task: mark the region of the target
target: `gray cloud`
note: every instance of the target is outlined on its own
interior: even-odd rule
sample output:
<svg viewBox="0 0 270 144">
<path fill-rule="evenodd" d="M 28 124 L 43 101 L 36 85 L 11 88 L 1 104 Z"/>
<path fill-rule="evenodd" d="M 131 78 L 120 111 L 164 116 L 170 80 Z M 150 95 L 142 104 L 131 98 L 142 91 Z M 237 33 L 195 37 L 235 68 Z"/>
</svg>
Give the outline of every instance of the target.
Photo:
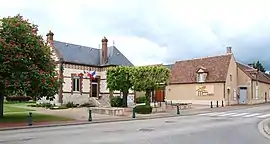
<svg viewBox="0 0 270 144">
<path fill-rule="evenodd" d="M 253 8 L 251 14 L 246 12 L 251 11 L 247 5 L 245 9 L 243 4 L 235 2 L 230 3 L 226 6 L 224 1 L 221 5 L 214 4 L 210 7 L 197 2 L 192 2 L 187 5 L 195 7 L 188 7 L 182 6 L 184 2 L 170 1 L 162 3 L 161 0 L 157 1 L 130 1 L 118 0 L 113 2 L 108 1 L 105 3 L 110 3 L 105 7 L 103 2 L 92 7 L 80 9 L 81 8 L 75 8 L 82 11 L 77 14 L 81 14 L 78 22 L 79 29 L 85 29 L 86 32 L 89 28 L 93 32 L 100 35 L 110 35 L 133 36 L 146 39 L 162 47 L 167 47 L 167 56 L 161 61 L 172 63 L 178 60 L 188 59 L 213 55 L 224 54 L 226 51 L 226 46 L 231 46 L 236 59 L 242 62 L 247 63 L 258 60 L 262 61 L 266 68 L 270 70 L 270 57 L 268 56 L 270 43 L 270 17 L 266 15 L 268 12 L 267 7 L 260 7 L 266 4 L 262 4 L 257 3 L 258 7 L 253 9 L 254 4 L 248 4 Z M 36 18 L 37 23 L 48 23 L 44 20 L 48 18 L 42 12 L 42 18 Z M 71 28 L 58 27 L 58 31 L 62 30 L 66 31 Z M 66 22 L 62 22 L 67 24 L 72 20 L 66 15 Z M 26 15 L 32 15 L 29 13 L 38 13 L 35 11 L 29 11 Z M 233 3 L 235 6 L 230 7 Z M 242 6 L 240 9 L 238 5 Z"/>
<path fill-rule="evenodd" d="M 219 21 L 213 21 L 205 26 L 201 25 L 203 30 L 198 30 L 181 23 L 174 23 L 169 19 L 162 15 L 148 11 L 144 9 L 133 9 L 137 11 L 111 11 L 110 14 L 106 13 L 98 13 L 88 12 L 99 17 L 95 19 L 98 24 L 96 31 L 104 31 L 104 33 L 108 33 L 119 34 L 127 36 L 135 36 L 147 39 L 161 46 L 167 46 L 168 56 L 162 61 L 171 63 L 177 60 L 188 59 L 196 57 L 204 57 L 210 55 L 222 54 L 226 52 L 226 46 L 232 46 L 236 59 L 242 62 L 247 63 L 258 60 L 262 61 L 266 68 L 270 70 L 270 60 L 268 47 L 270 46 L 270 25 L 255 25 L 248 31 L 244 33 L 237 33 L 228 35 L 228 31 L 233 31 L 233 29 L 228 29 Z M 105 29 L 104 27 L 110 27 Z"/>
</svg>

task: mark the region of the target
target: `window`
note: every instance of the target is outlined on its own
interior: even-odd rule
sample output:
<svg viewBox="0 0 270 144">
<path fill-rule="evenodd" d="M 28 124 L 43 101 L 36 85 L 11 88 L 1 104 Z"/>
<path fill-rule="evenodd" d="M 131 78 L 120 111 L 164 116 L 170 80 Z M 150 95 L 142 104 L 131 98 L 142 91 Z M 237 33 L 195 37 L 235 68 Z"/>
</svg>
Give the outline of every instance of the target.
<svg viewBox="0 0 270 144">
<path fill-rule="evenodd" d="M 232 81 L 232 75 L 230 73 L 230 81 Z"/>
<path fill-rule="evenodd" d="M 198 80 L 196 81 L 200 82 L 204 82 L 204 77 L 203 73 L 198 73 Z"/>
<path fill-rule="evenodd" d="M 79 77 L 75 77 L 72 79 L 73 83 L 73 91 L 80 91 L 80 78 Z"/>
<path fill-rule="evenodd" d="M 256 86 L 255 93 L 255 99 L 256 99 L 260 98 L 258 97 L 259 95 L 258 90 L 258 86 Z"/>
</svg>

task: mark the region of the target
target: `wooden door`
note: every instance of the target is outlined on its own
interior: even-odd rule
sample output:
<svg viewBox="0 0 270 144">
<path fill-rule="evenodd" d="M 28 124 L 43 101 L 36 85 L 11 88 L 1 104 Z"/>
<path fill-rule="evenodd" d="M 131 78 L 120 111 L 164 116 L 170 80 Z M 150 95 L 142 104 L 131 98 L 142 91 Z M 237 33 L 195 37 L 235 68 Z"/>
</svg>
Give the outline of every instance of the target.
<svg viewBox="0 0 270 144">
<path fill-rule="evenodd" d="M 164 102 L 165 100 L 165 93 L 164 92 L 166 91 L 162 90 L 156 90 L 155 93 L 155 101 L 158 102 Z"/>
</svg>

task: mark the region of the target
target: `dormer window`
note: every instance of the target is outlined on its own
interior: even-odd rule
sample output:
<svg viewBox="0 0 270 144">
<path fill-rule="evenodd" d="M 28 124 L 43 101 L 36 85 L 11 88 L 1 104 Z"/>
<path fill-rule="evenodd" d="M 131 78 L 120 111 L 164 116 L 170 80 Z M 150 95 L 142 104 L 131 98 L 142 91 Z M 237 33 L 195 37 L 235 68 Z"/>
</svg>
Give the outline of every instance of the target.
<svg viewBox="0 0 270 144">
<path fill-rule="evenodd" d="M 196 81 L 200 82 L 204 82 L 205 80 L 204 79 L 204 75 L 203 74 L 205 73 L 198 73 L 198 80 Z"/>
<path fill-rule="evenodd" d="M 207 72 L 205 70 L 207 69 L 203 67 L 202 66 L 199 70 L 198 68 L 197 75 L 197 82 L 201 83 L 204 82 L 205 82 L 207 76 Z"/>
</svg>

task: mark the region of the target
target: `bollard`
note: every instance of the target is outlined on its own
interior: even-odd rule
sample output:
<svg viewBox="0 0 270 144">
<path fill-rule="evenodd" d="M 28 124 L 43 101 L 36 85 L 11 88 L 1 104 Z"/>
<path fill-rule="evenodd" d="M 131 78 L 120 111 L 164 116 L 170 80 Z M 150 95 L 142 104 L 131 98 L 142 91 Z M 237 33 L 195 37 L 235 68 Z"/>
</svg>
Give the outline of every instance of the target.
<svg viewBox="0 0 270 144">
<path fill-rule="evenodd" d="M 88 121 L 92 121 L 92 112 L 90 108 L 89 110 L 89 114 Z"/>
<path fill-rule="evenodd" d="M 217 100 L 217 104 L 216 107 L 219 107 L 218 102 Z"/>
<path fill-rule="evenodd" d="M 136 118 L 135 112 L 135 108 L 133 108 L 132 114 L 132 118 Z"/>
<path fill-rule="evenodd" d="M 222 107 L 224 107 L 224 103 L 222 99 Z"/>
<path fill-rule="evenodd" d="M 32 126 L 32 112 L 29 112 L 28 121 L 28 126 Z"/>
<path fill-rule="evenodd" d="M 211 100 L 210 104 L 210 108 L 213 108 L 213 102 Z"/>
<path fill-rule="evenodd" d="M 180 115 L 180 112 L 179 105 L 177 105 L 177 115 Z"/>
</svg>

